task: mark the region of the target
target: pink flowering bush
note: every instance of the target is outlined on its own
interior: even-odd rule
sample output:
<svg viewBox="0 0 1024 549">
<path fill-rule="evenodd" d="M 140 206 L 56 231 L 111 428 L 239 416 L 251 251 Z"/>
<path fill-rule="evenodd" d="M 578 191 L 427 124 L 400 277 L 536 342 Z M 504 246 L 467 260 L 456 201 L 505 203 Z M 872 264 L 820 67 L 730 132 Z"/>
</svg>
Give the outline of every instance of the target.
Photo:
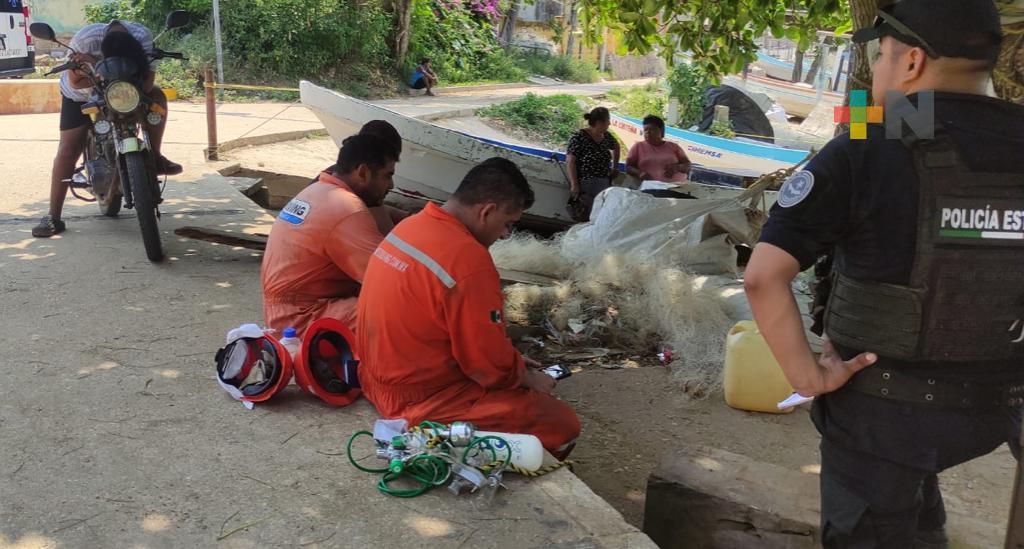
<svg viewBox="0 0 1024 549">
<path fill-rule="evenodd" d="M 488 19 L 493 22 L 498 20 L 501 16 L 500 9 L 500 0 L 468 0 L 468 5 L 471 11 L 479 15 Z"/>
</svg>

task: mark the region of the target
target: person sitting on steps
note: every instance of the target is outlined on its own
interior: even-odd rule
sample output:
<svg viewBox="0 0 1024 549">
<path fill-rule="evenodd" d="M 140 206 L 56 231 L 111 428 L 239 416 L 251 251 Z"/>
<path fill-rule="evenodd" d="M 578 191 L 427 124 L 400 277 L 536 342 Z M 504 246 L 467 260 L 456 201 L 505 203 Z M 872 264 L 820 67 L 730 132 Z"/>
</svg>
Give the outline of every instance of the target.
<svg viewBox="0 0 1024 549">
<path fill-rule="evenodd" d="M 426 89 L 426 95 L 432 96 L 436 95 L 431 91 L 436 85 L 438 80 L 436 75 L 433 71 L 431 65 L 431 60 L 428 58 L 423 58 L 420 63 L 414 70 L 410 82 L 412 89 Z"/>
</svg>

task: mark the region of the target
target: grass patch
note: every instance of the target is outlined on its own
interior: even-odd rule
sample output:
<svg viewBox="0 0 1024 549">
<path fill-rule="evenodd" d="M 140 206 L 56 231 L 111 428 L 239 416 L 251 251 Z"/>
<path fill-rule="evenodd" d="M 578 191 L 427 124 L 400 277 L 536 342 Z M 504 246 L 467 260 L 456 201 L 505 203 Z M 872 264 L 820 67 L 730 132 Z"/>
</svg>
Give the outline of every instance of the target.
<svg viewBox="0 0 1024 549">
<path fill-rule="evenodd" d="M 563 147 L 573 133 L 581 127 L 583 111 L 576 97 L 564 94 L 541 97 L 528 92 L 522 99 L 481 109 L 476 114 L 481 117 L 493 119 L 523 132 L 526 136 L 543 143 Z"/>
<path fill-rule="evenodd" d="M 530 53 L 523 52 L 515 55 L 515 64 L 521 68 L 527 75 L 538 75 L 570 82 L 585 83 L 597 82 L 601 76 L 594 62 L 563 56 L 554 56 L 536 52 Z"/>
<path fill-rule="evenodd" d="M 628 116 L 641 119 L 645 116 L 652 114 L 664 118 L 666 117 L 668 102 L 668 93 L 653 82 L 643 86 L 625 87 L 612 88 L 606 95 L 606 102 L 611 103 L 609 109 Z"/>
</svg>

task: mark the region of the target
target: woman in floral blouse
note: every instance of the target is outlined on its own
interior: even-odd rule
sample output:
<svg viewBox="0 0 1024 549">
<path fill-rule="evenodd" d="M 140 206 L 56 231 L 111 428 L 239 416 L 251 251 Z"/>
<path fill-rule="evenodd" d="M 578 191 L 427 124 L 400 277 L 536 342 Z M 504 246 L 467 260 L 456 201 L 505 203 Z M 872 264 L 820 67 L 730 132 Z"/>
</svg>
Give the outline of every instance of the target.
<svg viewBox="0 0 1024 549">
<path fill-rule="evenodd" d="M 610 115 L 608 109 L 599 106 L 583 116 L 588 122 L 588 127 L 580 130 L 573 135 L 568 143 L 566 156 L 570 183 L 570 200 L 579 200 L 585 208 L 587 218 L 595 197 L 610 185 L 611 180 L 617 175 L 617 168 L 621 152 L 618 142 L 608 131 L 610 124 Z"/>
</svg>

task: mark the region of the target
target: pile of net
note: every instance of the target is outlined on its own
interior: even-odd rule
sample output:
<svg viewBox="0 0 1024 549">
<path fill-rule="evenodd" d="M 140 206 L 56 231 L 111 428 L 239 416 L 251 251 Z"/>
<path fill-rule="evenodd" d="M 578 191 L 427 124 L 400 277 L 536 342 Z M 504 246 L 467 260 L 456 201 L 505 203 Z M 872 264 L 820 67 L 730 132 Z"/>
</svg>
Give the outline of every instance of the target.
<svg viewBox="0 0 1024 549">
<path fill-rule="evenodd" d="M 575 227 L 560 237 L 545 241 L 523 233 L 495 244 L 491 249 L 497 267 L 545 275 L 558 281 L 550 285 L 516 284 L 506 287 L 506 311 L 509 322 L 545 328 L 549 337 L 562 347 L 603 347 L 619 349 L 631 354 L 652 354 L 665 347 L 672 349 L 670 366 L 674 377 L 690 395 L 703 396 L 720 391 L 725 338 L 738 313 L 728 296 L 743 293 L 736 279 L 735 244 L 754 244 L 763 220 L 736 201 L 677 200 L 657 198 L 624 189 L 608 189 L 603 206 L 592 215 L 592 222 Z"/>
</svg>

